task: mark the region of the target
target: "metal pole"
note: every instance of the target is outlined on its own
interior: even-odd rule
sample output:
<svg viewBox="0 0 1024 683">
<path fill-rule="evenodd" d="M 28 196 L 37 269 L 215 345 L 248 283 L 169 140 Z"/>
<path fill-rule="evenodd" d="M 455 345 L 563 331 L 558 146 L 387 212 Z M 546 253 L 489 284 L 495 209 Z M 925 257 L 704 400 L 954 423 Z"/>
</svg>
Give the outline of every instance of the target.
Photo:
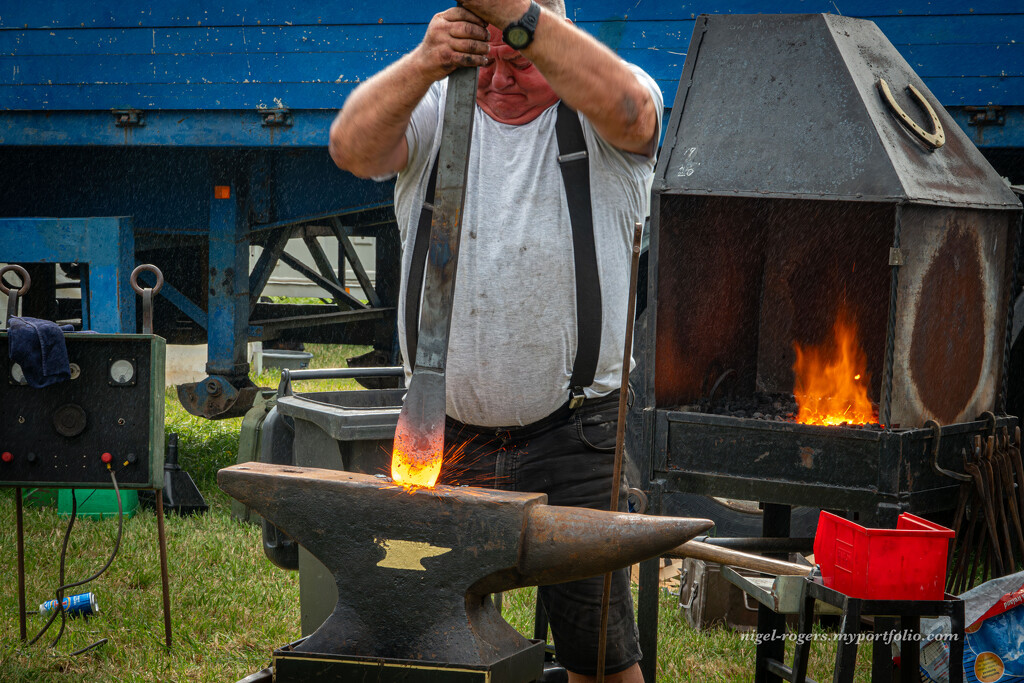
<svg viewBox="0 0 1024 683">
<path fill-rule="evenodd" d="M 166 648 L 170 649 L 172 644 L 170 603 L 168 569 L 166 543 L 162 489 L 156 489 L 156 505 L 162 584 L 165 637 Z"/>
<path fill-rule="evenodd" d="M 630 363 L 632 356 L 632 348 L 637 282 L 643 224 L 637 221 L 634 231 L 629 287 L 627 320 L 619 396 L 618 416 L 611 497 L 609 511 L 617 512 L 621 479 L 629 382 Z M 601 607 L 601 621 L 598 646 L 598 655 L 596 679 L 598 683 L 603 683 L 606 654 L 607 632 L 612 573 L 605 574 Z"/>
<path fill-rule="evenodd" d="M 18 596 L 19 614 L 19 626 L 20 640 L 27 641 L 26 619 L 25 575 L 24 562 L 23 504 L 21 487 L 15 487 L 16 509 L 16 543 L 17 565 Z"/>
</svg>

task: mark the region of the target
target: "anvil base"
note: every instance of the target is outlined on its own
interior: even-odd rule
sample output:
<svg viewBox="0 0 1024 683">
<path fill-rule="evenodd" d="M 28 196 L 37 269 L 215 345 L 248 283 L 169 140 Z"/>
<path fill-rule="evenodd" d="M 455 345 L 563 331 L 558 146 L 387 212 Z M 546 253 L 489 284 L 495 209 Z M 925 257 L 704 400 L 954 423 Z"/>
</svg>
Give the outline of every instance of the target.
<svg viewBox="0 0 1024 683">
<path fill-rule="evenodd" d="M 543 674 L 544 642 L 532 639 L 529 646 L 504 658 L 485 666 L 471 666 L 401 659 L 360 657 L 350 655 L 297 651 L 293 649 L 303 641 L 299 640 L 275 650 L 273 656 L 276 683 L 399 683 L 529 683 L 538 679 Z"/>
</svg>

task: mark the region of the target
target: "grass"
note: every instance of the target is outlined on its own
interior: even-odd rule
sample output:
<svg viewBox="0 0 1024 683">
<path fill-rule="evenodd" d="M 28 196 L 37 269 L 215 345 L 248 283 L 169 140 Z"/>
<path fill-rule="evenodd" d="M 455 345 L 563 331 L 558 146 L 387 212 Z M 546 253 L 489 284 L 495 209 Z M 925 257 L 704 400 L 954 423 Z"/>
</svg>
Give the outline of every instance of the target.
<svg viewBox="0 0 1024 683">
<path fill-rule="evenodd" d="M 263 554 L 259 528 L 235 522 L 230 515 L 230 499 L 215 487 L 215 471 L 236 461 L 241 419 L 209 422 L 187 415 L 170 391 L 167 396 L 167 430 L 179 433 L 180 464 L 191 474 L 211 507 L 207 515 L 185 518 L 166 516 L 174 641 L 170 652 L 164 648 L 160 574 L 155 515 L 144 509 L 125 523 L 120 552 L 107 574 L 79 590 L 97 593 L 101 615 L 89 620 L 70 620 L 56 648 L 47 647 L 59 628 L 59 619 L 41 641 L 29 647 L 18 640 L 13 489 L 0 489 L 0 566 L 4 580 L 0 593 L 0 682 L 17 683 L 60 681 L 236 681 L 268 665 L 272 649 L 299 637 L 298 574 L 273 567 Z M 699 632 L 686 626 L 674 596 L 662 592 L 659 626 L 659 681 L 750 681 L 753 676 L 755 643 L 720 627 Z M 66 521 L 52 508 L 25 507 L 26 592 L 30 611 L 51 596 L 58 583 L 59 554 Z M 105 562 L 114 541 L 116 521 L 76 521 L 67 554 L 66 576 L 73 581 L 90 575 Z M 532 635 L 535 589 L 524 589 L 504 595 L 504 612 L 513 627 Z M 836 643 L 826 639 L 813 643 L 809 676 L 817 680 L 830 679 Z M 310 346 L 314 367 L 343 367 L 345 358 L 366 351 L 357 347 Z M 327 380 L 299 385 L 299 392 L 356 389 L 352 380 Z M 860 646 L 857 681 L 869 681 L 871 645 Z M 280 373 L 270 369 L 254 379 L 259 385 L 276 387 Z M 109 642 L 75 658 L 67 655 L 103 637 Z M 30 639 L 46 621 L 29 614 L 28 627 Z"/>
</svg>

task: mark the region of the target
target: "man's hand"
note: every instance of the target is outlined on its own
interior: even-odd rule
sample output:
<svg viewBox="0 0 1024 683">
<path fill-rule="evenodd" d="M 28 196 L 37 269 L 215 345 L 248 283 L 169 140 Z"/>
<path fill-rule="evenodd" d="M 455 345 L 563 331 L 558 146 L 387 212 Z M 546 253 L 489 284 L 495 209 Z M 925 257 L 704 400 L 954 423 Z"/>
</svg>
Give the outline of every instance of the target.
<svg viewBox="0 0 1024 683">
<path fill-rule="evenodd" d="M 413 54 L 419 68 L 433 80 L 441 80 L 459 67 L 479 67 L 487 64 L 489 52 L 487 22 L 468 10 L 461 7 L 453 7 L 434 16 L 430 22 L 424 38 Z"/>
</svg>

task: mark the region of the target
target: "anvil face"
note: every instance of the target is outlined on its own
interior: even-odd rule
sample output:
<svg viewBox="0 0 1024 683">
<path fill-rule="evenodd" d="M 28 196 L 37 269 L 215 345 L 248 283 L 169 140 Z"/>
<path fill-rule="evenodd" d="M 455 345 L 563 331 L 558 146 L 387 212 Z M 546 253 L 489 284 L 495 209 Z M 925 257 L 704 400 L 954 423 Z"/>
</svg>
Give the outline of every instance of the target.
<svg viewBox="0 0 1024 683">
<path fill-rule="evenodd" d="M 335 577 L 339 598 L 334 611 L 324 624 L 295 649 L 308 652 L 479 665 L 488 665 L 529 646 L 529 642 L 503 620 L 488 597 L 489 593 L 522 586 L 571 580 L 604 572 L 652 557 L 693 537 L 710 527 L 711 521 L 656 517 L 547 506 L 545 495 L 463 487 L 441 487 L 407 490 L 382 477 L 339 471 L 251 463 L 227 468 L 218 472 L 218 483 L 226 492 L 256 510 L 319 559 Z"/>
</svg>

